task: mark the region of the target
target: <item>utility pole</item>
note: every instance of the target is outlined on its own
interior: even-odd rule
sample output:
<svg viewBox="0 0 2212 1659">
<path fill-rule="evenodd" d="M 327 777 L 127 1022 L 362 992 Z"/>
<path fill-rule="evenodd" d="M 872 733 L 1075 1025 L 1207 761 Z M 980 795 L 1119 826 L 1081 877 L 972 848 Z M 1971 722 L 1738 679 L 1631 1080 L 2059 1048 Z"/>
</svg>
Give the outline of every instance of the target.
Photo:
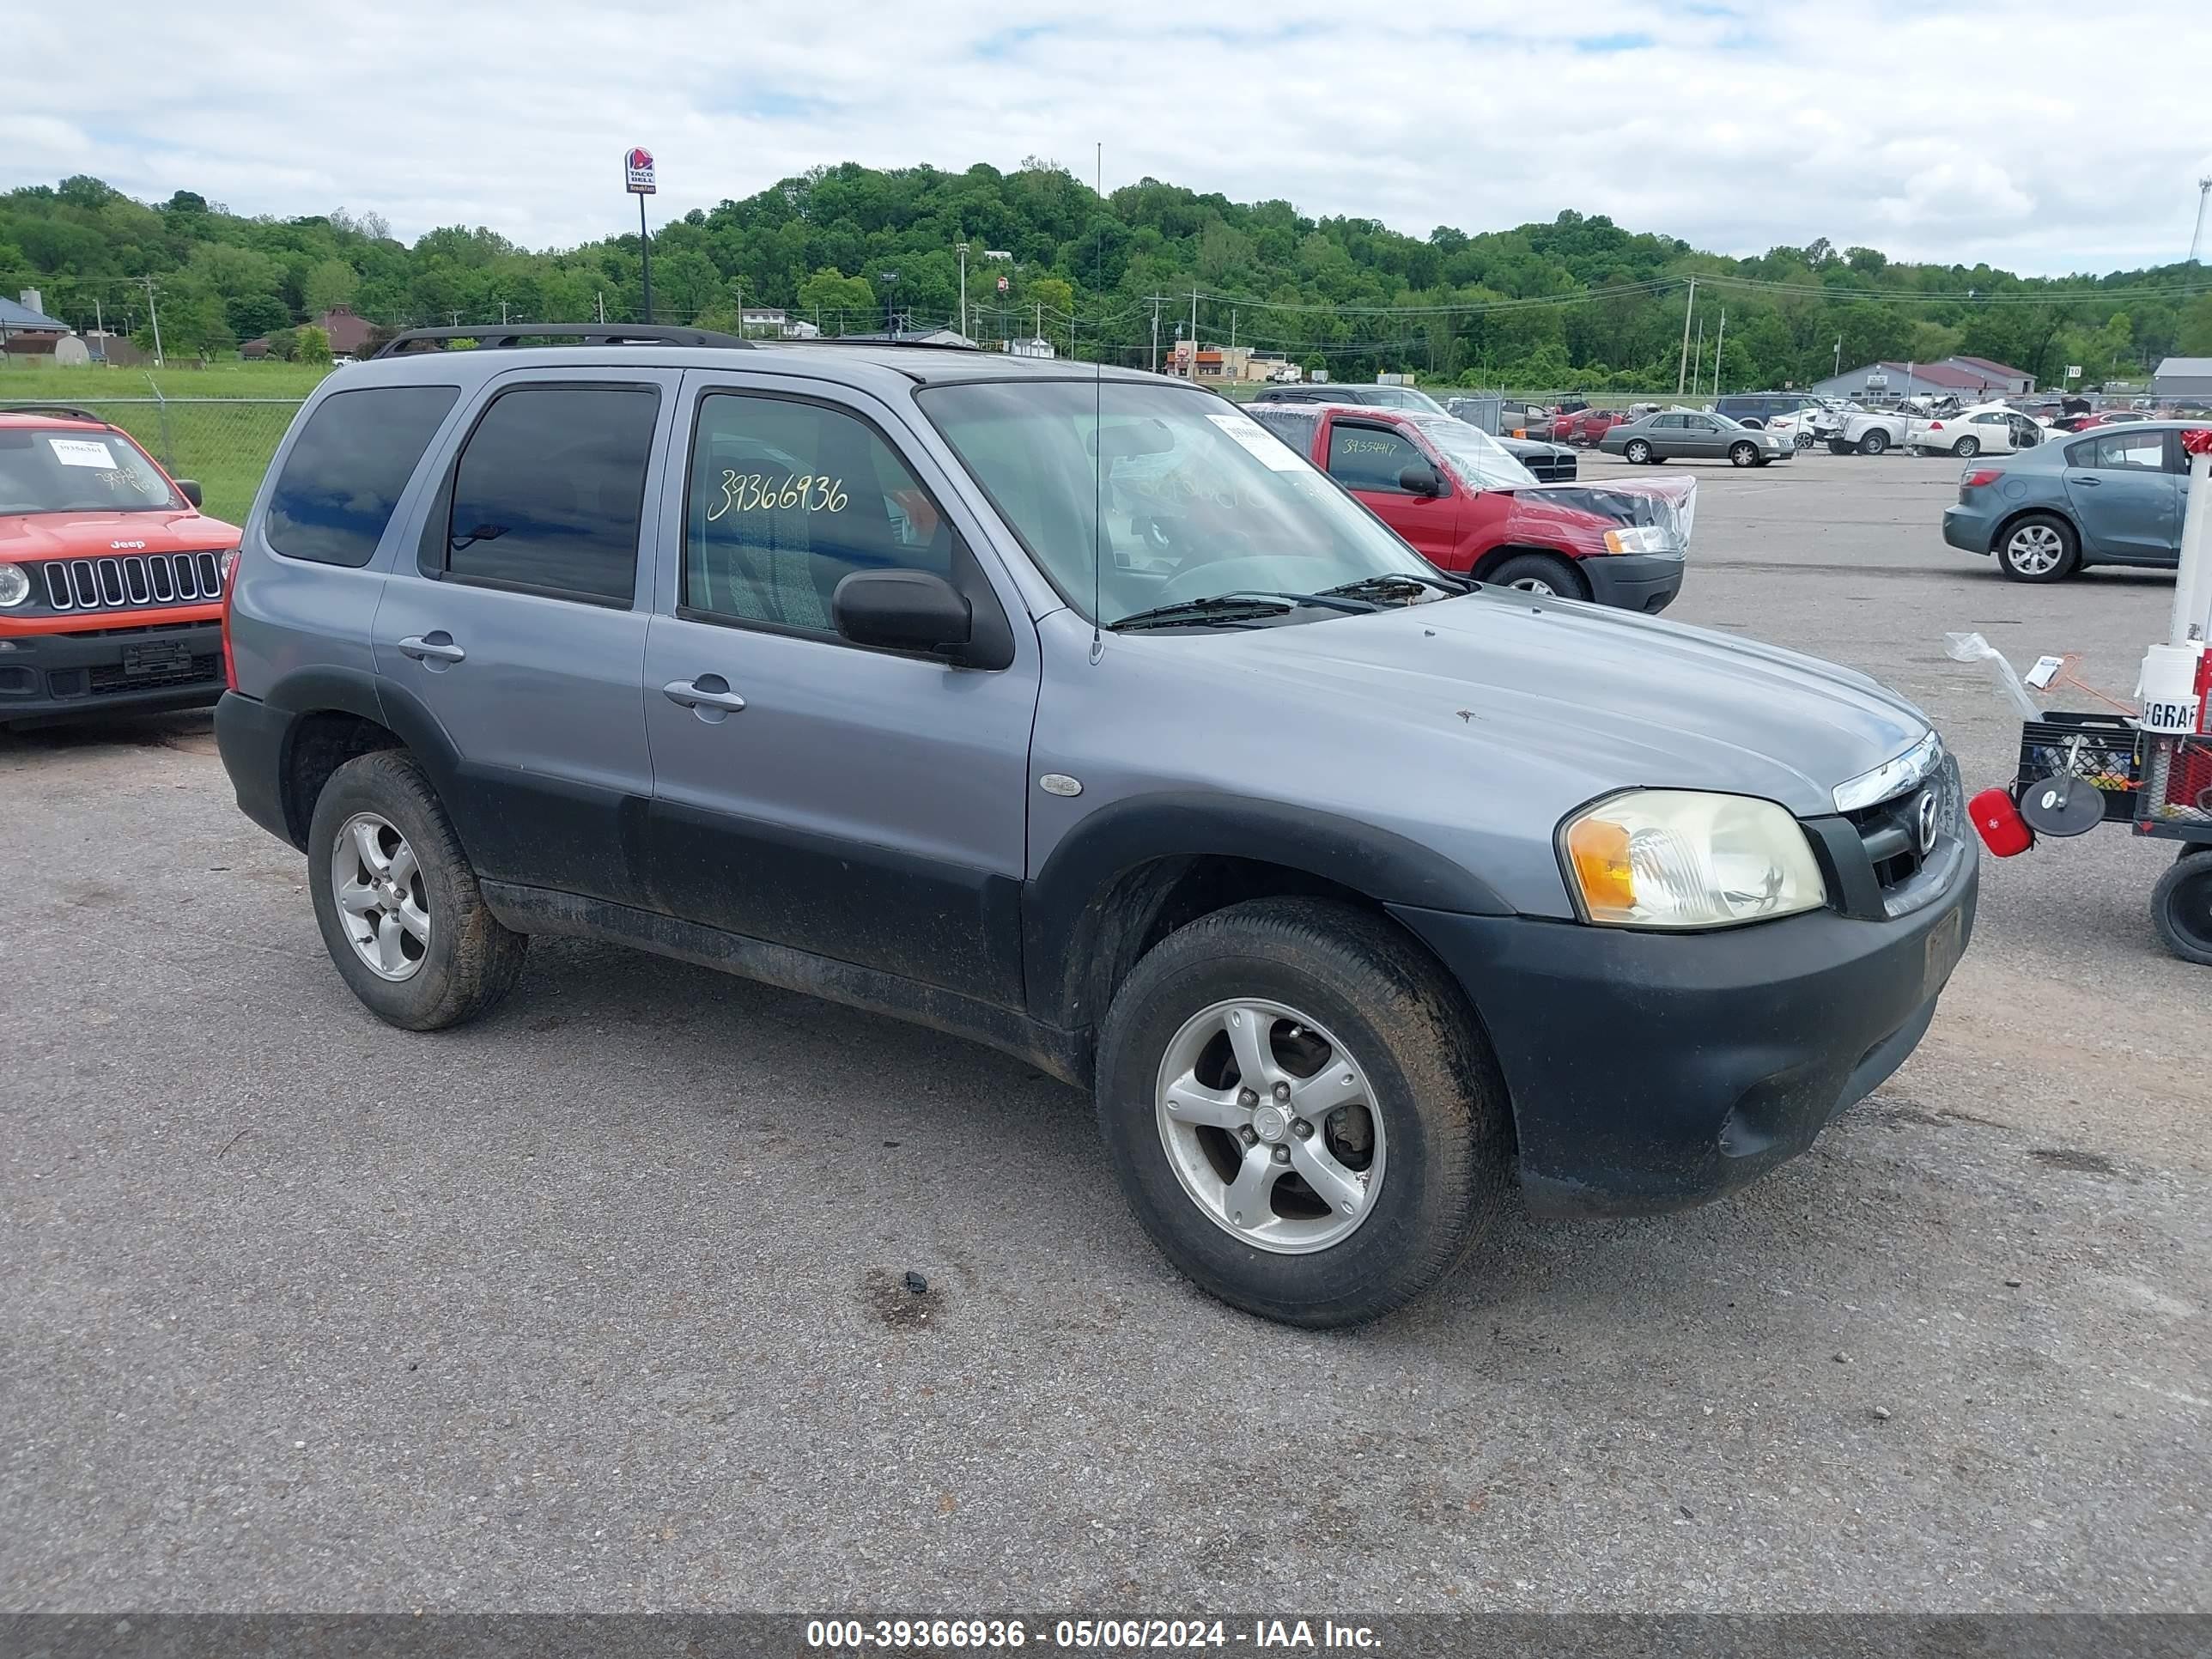
<svg viewBox="0 0 2212 1659">
<path fill-rule="evenodd" d="M 508 323 L 508 306 L 507 301 L 503 301 L 501 303 L 501 320 L 503 327 Z"/>
<path fill-rule="evenodd" d="M 598 322 L 601 325 L 605 325 L 604 296 L 603 291 L 595 291 L 595 305 Z"/>
<path fill-rule="evenodd" d="M 1712 384 L 1712 392 L 1717 398 L 1719 394 L 1719 385 L 1721 377 L 1724 344 L 1726 313 L 1723 306 L 1721 314 L 1717 343 L 1715 379 Z"/>
<path fill-rule="evenodd" d="M 1199 293 L 1194 284 L 1192 292 L 1192 302 L 1189 337 L 1192 349 L 1187 378 L 1195 380 L 1199 344 L 1197 319 Z"/>
<path fill-rule="evenodd" d="M 1161 295 L 1156 294 L 1152 298 L 1150 372 L 1156 374 L 1158 371 L 1158 355 Z"/>
<path fill-rule="evenodd" d="M 1834 366 L 1832 373 L 1835 377 L 1840 378 L 1840 355 L 1843 336 L 1839 331 L 1834 350 Z"/>
<path fill-rule="evenodd" d="M 959 295 L 960 314 L 959 332 L 964 336 L 969 335 L 968 304 L 966 295 L 966 263 L 970 246 L 965 240 L 956 245 L 956 250 L 959 258 Z"/>
<path fill-rule="evenodd" d="M 2212 176 L 2205 176 L 2199 179 L 2200 202 L 2191 246 L 2190 259 L 2193 264 L 2197 260 L 2204 228 L 2208 200 L 2212 202 Z"/>
<path fill-rule="evenodd" d="M 1680 362 L 1678 370 L 1677 397 L 1682 396 L 1689 359 L 1690 331 L 1691 319 L 1695 308 L 1695 279 L 1693 276 L 1689 281 L 1688 299 L 1686 309 Z"/>
<path fill-rule="evenodd" d="M 1702 368 L 1702 354 L 1703 325 L 1700 318 L 1698 326 L 1694 354 L 1691 358 L 1690 396 L 1694 399 L 1698 393 Z"/>
<path fill-rule="evenodd" d="M 164 356 L 158 320 L 158 312 L 155 299 L 154 278 L 149 275 L 143 279 L 149 300 L 150 324 L 154 337 L 155 364 L 156 368 L 164 367 Z"/>
<path fill-rule="evenodd" d="M 893 306 L 893 295 L 898 278 L 897 271 L 879 271 L 879 278 L 885 285 L 886 333 L 896 339 L 896 314 Z"/>
</svg>

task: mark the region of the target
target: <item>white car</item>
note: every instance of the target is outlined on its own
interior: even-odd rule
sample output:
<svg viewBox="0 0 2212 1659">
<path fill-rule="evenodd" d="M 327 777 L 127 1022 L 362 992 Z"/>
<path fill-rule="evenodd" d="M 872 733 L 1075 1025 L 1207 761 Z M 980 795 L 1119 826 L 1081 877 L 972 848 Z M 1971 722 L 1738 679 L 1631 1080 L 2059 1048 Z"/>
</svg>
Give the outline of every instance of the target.
<svg viewBox="0 0 2212 1659">
<path fill-rule="evenodd" d="M 1940 453 L 1964 459 L 1984 453 L 2007 453 L 2033 447 L 2044 441 L 2045 431 L 2033 418 L 2001 403 L 1977 405 L 1950 415 L 1912 419 L 1907 423 L 1904 446 L 1913 453 Z"/>
</svg>

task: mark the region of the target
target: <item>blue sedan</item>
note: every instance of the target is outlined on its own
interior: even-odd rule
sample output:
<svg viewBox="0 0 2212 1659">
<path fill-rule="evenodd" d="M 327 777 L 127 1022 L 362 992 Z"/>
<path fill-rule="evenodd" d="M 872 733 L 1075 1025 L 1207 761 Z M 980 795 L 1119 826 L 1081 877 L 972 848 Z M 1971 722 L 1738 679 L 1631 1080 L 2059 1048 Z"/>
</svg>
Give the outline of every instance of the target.
<svg viewBox="0 0 2212 1659">
<path fill-rule="evenodd" d="M 1943 513 L 1942 534 L 1949 545 L 1995 557 L 2005 576 L 2025 582 L 2055 583 L 2094 563 L 2175 568 L 2189 480 L 2179 434 L 2196 422 L 2143 422 L 2096 428 L 2069 440 L 2058 437 L 2021 453 L 1969 465 L 1961 477 L 1958 503 Z"/>
</svg>

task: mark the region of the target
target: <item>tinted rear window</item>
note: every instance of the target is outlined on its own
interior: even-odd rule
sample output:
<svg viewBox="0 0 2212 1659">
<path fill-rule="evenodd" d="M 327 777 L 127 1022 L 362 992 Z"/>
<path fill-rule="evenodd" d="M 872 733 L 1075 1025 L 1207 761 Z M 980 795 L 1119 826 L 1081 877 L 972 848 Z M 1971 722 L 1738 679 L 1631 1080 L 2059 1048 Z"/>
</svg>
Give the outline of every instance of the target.
<svg viewBox="0 0 2212 1659">
<path fill-rule="evenodd" d="M 453 577 L 627 605 L 633 600 L 643 494 L 658 412 L 658 394 L 652 389 L 609 386 L 532 386 L 504 392 L 489 404 L 464 447 L 451 489 L 445 566 Z"/>
<path fill-rule="evenodd" d="M 369 563 L 401 495 L 434 434 L 459 395 L 456 386 L 369 387 L 334 394 L 319 404 L 291 449 L 273 493 L 264 533 L 270 547 L 288 557 L 357 568 Z"/>
</svg>

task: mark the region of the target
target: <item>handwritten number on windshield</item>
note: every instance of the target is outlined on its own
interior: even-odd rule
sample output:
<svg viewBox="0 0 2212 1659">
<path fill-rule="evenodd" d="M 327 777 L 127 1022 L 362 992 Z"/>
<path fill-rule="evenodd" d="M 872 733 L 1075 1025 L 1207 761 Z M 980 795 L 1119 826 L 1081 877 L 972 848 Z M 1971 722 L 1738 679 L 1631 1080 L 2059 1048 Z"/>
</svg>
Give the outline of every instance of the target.
<svg viewBox="0 0 2212 1659">
<path fill-rule="evenodd" d="M 731 513 L 782 510 L 836 513 L 843 510 L 849 498 L 840 480 L 827 475 L 786 475 L 781 481 L 769 475 L 739 473 L 727 469 L 721 473 L 719 501 L 708 507 L 705 517 L 711 523 Z"/>
</svg>

